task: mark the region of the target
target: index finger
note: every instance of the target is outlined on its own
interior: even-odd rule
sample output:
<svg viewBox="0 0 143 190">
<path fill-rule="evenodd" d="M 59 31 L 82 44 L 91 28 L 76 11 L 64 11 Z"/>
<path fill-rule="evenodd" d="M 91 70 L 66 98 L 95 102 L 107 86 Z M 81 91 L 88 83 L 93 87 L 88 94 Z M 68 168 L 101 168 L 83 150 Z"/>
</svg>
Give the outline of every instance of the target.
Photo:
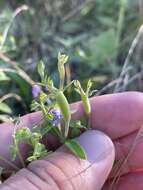
<svg viewBox="0 0 143 190">
<path fill-rule="evenodd" d="M 143 123 L 143 93 L 135 92 L 123 92 L 125 93 L 120 93 L 116 94 L 106 95 L 95 97 L 91 99 L 91 108 L 92 106 L 91 120 L 92 128 L 100 130 L 109 135 L 112 139 L 116 139 L 123 136 L 127 135 L 140 128 Z M 9 151 L 9 147 L 12 143 L 12 139 L 13 125 L 12 123 L 3 123 L 5 124 L 0 124 L 0 137 L 1 141 L 0 146 L 0 155 L 1 155 L 5 158 L 9 159 L 10 158 Z M 32 113 L 21 117 L 22 123 L 21 127 L 22 126 L 26 126 L 27 127 L 32 128 L 34 124 L 36 124 L 40 122 L 42 118 L 42 116 L 41 112 L 35 112 L 37 113 Z M 80 119 L 80 118 L 85 116 L 84 110 L 81 102 L 78 102 L 71 105 L 72 109 L 76 109 L 77 110 L 75 114 L 73 116 L 74 119 Z M 26 156 L 27 150 L 27 146 L 23 146 L 25 147 L 22 147 L 22 153 L 25 158 Z M 51 145 L 56 144 L 54 140 L 52 138 L 48 138 Z"/>
<path fill-rule="evenodd" d="M 91 105 L 91 114 L 90 118 L 91 124 L 93 129 L 97 129 L 102 131 L 112 138 L 112 139 L 116 139 L 127 135 L 135 131 L 140 128 L 143 124 L 143 93 L 139 92 L 122 92 L 124 93 L 120 93 L 105 95 L 94 97 L 90 99 Z M 73 119 L 79 119 L 82 117 L 86 117 L 83 107 L 82 102 L 76 102 L 71 105 L 71 109 L 75 110 L 76 112 L 72 115 Z M 33 122 L 39 122 L 42 117 L 41 112 L 37 113 L 29 114 L 23 117 L 23 119 L 25 122 L 29 127 L 35 123 Z"/>
<path fill-rule="evenodd" d="M 137 92 L 123 92 L 125 93 L 121 93 L 106 95 L 91 98 L 91 119 L 90 117 L 92 127 L 93 129 L 97 129 L 102 131 L 112 138 L 113 139 L 119 138 L 135 131 L 143 125 L 143 93 Z M 85 116 L 84 111 L 82 104 L 83 103 L 73 103 L 72 108 L 77 110 L 77 111 L 74 115 L 75 120 L 76 119 L 80 119 L 78 118 Z"/>
</svg>

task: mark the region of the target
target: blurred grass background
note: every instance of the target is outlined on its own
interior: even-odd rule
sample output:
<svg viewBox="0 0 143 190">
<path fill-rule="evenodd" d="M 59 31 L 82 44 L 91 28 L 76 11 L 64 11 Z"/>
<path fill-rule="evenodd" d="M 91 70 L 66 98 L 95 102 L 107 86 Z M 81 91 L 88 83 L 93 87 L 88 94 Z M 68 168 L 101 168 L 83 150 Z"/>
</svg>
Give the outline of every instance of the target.
<svg viewBox="0 0 143 190">
<path fill-rule="evenodd" d="M 143 22 L 143 0 L 81 0 L 38 0 L 34 1 L 26 0 L 0 0 L 0 120 L 5 121 L 9 116 L 28 113 L 30 111 L 31 95 L 31 86 L 33 82 L 39 80 L 36 67 L 38 62 L 41 60 L 45 63 L 49 76 L 53 78 L 56 84 L 58 84 L 58 75 L 56 66 L 57 62 L 57 55 L 59 51 L 63 52 L 69 55 L 70 59 L 66 68 L 67 74 L 67 83 L 73 79 L 79 79 L 84 85 L 90 77 L 95 83 L 94 88 L 99 90 L 98 94 L 118 92 L 128 90 L 136 90 L 143 91 L 142 81 L 143 69 L 142 63 L 143 59 L 143 54 L 142 35 L 141 35 L 131 56 L 125 72 L 120 77 L 120 74 L 132 42 L 136 35 L 139 28 Z M 79 99 L 69 91 L 68 97 L 70 102 Z"/>
</svg>

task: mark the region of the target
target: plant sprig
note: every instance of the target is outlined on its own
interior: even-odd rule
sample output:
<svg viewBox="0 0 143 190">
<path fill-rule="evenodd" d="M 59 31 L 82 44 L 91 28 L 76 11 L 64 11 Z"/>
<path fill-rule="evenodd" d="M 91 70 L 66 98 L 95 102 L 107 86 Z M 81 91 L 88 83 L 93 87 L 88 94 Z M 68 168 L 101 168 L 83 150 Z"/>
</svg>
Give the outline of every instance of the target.
<svg viewBox="0 0 143 190">
<path fill-rule="evenodd" d="M 89 97 L 95 92 L 91 90 L 92 86 L 91 80 L 88 81 L 87 86 L 85 92 L 83 89 L 79 81 L 75 80 L 66 86 L 65 86 L 65 65 L 69 58 L 69 57 L 64 54 L 58 53 L 58 63 L 59 79 L 60 79 L 58 88 L 55 86 L 53 80 L 47 75 L 46 71 L 46 67 L 42 61 L 38 64 L 38 72 L 40 76 L 41 81 L 35 84 L 32 89 L 32 93 L 34 98 L 31 105 L 31 111 L 42 111 L 43 115 L 43 119 L 40 123 L 35 125 L 31 130 L 25 127 L 15 127 L 13 138 L 13 144 L 10 148 L 12 157 L 12 160 L 15 160 L 18 155 L 24 168 L 27 163 L 28 163 L 48 155 L 51 153 L 51 150 L 48 150 L 42 142 L 43 137 L 48 139 L 48 134 L 51 134 L 57 137 L 60 141 L 63 144 L 75 155 L 82 159 L 86 159 L 86 154 L 84 150 L 76 140 L 71 139 L 81 134 L 81 130 L 87 130 L 88 125 L 80 120 L 72 120 L 72 111 L 66 96 L 65 97 L 65 92 L 67 88 L 73 85 L 75 91 L 80 95 L 86 115 L 90 118 L 91 111 L 91 107 Z M 23 143 L 27 144 L 32 148 L 27 159 L 23 160 L 21 153 L 20 155 L 19 145 Z"/>
</svg>

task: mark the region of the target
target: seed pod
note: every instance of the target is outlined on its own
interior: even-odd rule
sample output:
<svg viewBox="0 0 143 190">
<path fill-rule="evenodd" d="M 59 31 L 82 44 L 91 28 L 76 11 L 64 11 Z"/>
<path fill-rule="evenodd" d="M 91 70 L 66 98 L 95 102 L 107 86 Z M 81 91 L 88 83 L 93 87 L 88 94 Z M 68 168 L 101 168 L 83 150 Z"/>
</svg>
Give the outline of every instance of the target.
<svg viewBox="0 0 143 190">
<path fill-rule="evenodd" d="M 63 54 L 59 53 L 58 56 L 58 69 L 60 77 L 60 89 L 63 89 L 64 85 L 65 75 L 65 65 L 64 67 L 65 64 L 68 60 L 68 56 L 67 56 Z"/>
<path fill-rule="evenodd" d="M 89 96 L 90 89 L 92 85 L 92 84 L 90 80 L 87 85 L 87 88 L 86 93 L 81 86 L 80 82 L 78 80 L 74 82 L 75 88 L 76 86 L 75 90 L 80 94 L 83 104 L 84 109 L 86 114 L 89 116 L 91 112 L 91 107 L 89 99 L 88 95 Z"/>
<path fill-rule="evenodd" d="M 87 115 L 90 115 L 91 111 L 91 107 L 90 102 L 88 96 L 84 95 L 81 95 L 81 97 L 83 104 L 85 112 Z"/>
<path fill-rule="evenodd" d="M 68 134 L 69 126 L 69 124 L 71 117 L 70 107 L 68 102 L 65 96 L 62 91 L 58 91 L 57 93 L 56 91 L 56 95 L 55 93 L 56 97 L 57 103 L 60 109 L 63 116 L 64 122 L 65 120 L 65 126 L 66 124 L 65 129 L 65 136 L 69 135 Z"/>
</svg>

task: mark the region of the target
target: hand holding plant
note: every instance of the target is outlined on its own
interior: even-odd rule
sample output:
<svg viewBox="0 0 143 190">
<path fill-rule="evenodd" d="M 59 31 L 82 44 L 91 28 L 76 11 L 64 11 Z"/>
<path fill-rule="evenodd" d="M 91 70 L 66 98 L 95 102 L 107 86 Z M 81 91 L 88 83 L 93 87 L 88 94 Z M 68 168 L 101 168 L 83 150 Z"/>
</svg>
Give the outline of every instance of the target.
<svg viewBox="0 0 143 190">
<path fill-rule="evenodd" d="M 31 131 L 27 128 L 15 129 L 13 137 L 13 144 L 10 148 L 12 156 L 12 160 L 14 161 L 18 155 L 24 168 L 29 162 L 36 160 L 45 156 L 51 153 L 51 150 L 47 150 L 45 146 L 41 141 L 45 135 L 51 134 L 57 136 L 62 144 L 65 144 L 74 154 L 78 156 L 82 159 L 86 159 L 86 155 L 84 150 L 76 140 L 70 139 L 70 133 L 73 138 L 81 134 L 81 130 L 86 130 L 90 127 L 85 123 L 83 123 L 79 120 L 71 120 L 72 111 L 69 104 L 64 92 L 68 87 L 74 84 L 74 89 L 78 92 L 81 97 L 86 115 L 88 120 L 89 120 L 91 109 L 89 98 L 90 95 L 92 95 L 93 91 L 91 91 L 92 83 L 89 79 L 86 91 L 83 90 L 79 81 L 72 81 L 68 86 L 64 87 L 65 83 L 65 64 L 68 60 L 68 56 L 59 53 L 58 58 L 59 84 L 59 88 L 55 86 L 53 82 L 47 75 L 45 70 L 45 66 L 42 61 L 38 66 L 38 72 L 41 78 L 41 82 L 34 85 L 32 89 L 32 93 L 34 98 L 35 98 L 32 103 L 32 111 L 42 111 L 43 115 L 43 119 L 41 123 L 35 125 Z M 22 143 L 26 143 L 31 146 L 32 149 L 29 156 L 28 156 L 27 160 L 23 160 L 18 147 Z"/>
<path fill-rule="evenodd" d="M 142 174 L 138 171 L 142 171 L 142 154 L 141 156 L 142 145 L 141 141 L 138 142 L 141 136 L 141 131 L 136 131 L 142 126 L 143 120 L 143 97 L 142 93 L 133 92 L 102 96 L 90 99 L 89 101 L 91 82 L 89 81 L 85 92 L 78 81 L 73 82 L 77 92 L 81 95 L 81 102 L 69 105 L 64 93 L 64 88 L 56 88 L 51 80 L 45 76 L 45 69 L 43 63 L 39 68 L 42 81 L 32 88 L 35 99 L 32 104 L 32 109 L 43 111 L 27 115 L 21 118 L 16 119 L 13 124 L 7 123 L 1 124 L 0 162 L 2 171 L 2 176 L 8 175 L 12 171 L 18 171 L 21 164 L 25 167 L 29 163 L 26 169 L 21 170 L 14 176 L 7 180 L 0 186 L 2 190 L 6 189 L 23 188 L 22 190 L 29 188 L 35 188 L 46 189 L 57 188 L 60 190 L 75 187 L 77 190 L 81 188 L 90 190 L 95 189 L 100 190 L 112 167 L 114 159 L 114 148 L 112 142 L 104 133 L 94 130 L 87 131 L 87 127 L 94 129 L 99 129 L 105 132 L 113 139 L 116 151 L 116 161 L 118 167 L 113 168 L 110 178 L 110 183 L 105 183 L 104 189 L 113 189 L 117 184 L 117 190 L 121 187 L 129 190 L 131 186 L 136 188 L 136 181 L 142 185 Z M 54 145 L 58 147 L 61 143 L 65 145 L 52 153 Z M 121 182 L 118 185 L 118 179 L 122 174 L 126 174 Z M 88 123 L 83 123 L 82 118 L 86 117 Z M 129 183 L 133 177 L 136 179 Z M 65 107 L 70 112 L 65 112 Z M 11 158 L 8 150 L 11 150 Z M 132 145 L 134 149 L 130 152 Z M 73 114 L 71 110 L 76 110 Z M 123 155 L 121 150 L 125 150 Z M 43 142 L 46 138 L 46 144 Z M 130 168 L 127 166 L 130 162 Z M 36 89 L 34 94 L 34 88 Z M 76 138 L 71 138 L 71 136 Z M 5 144 L 8 146 L 3 146 Z"/>
</svg>

